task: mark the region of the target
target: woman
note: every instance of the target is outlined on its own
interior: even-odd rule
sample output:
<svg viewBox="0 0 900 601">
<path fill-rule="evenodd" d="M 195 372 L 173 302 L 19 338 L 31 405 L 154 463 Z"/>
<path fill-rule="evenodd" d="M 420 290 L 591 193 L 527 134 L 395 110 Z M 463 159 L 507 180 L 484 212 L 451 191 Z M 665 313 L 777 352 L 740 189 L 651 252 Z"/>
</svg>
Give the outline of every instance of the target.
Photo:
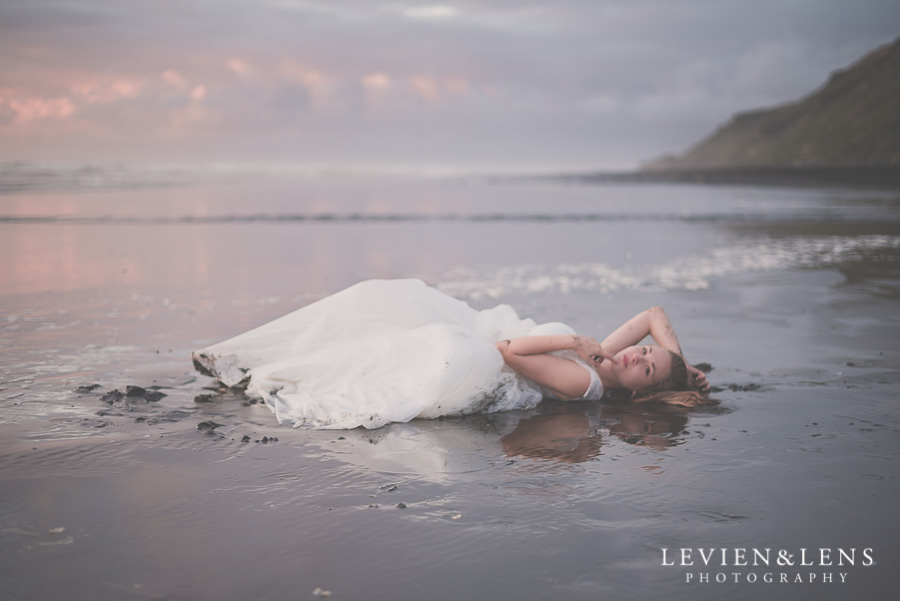
<svg viewBox="0 0 900 601">
<path fill-rule="evenodd" d="M 579 335 L 563 323 L 536 324 L 533 320 L 520 318 L 508 304 L 480 311 L 417 280 L 366 280 L 258 328 L 193 353 L 195 368 L 229 386 L 245 385 L 248 396 L 262 399 L 280 422 L 308 428 L 376 428 L 391 422 L 533 407 L 546 396 L 568 399 L 599 399 L 604 391 L 624 386 L 635 393 L 670 385 L 670 374 L 679 377 L 676 388 L 685 385 L 675 362 L 661 348 L 681 352 L 665 313 L 656 308 L 640 314 L 615 331 L 603 344 Z M 629 347 L 650 333 L 663 347 Z M 705 377 L 693 368 L 689 371 L 698 387 L 705 386 Z M 635 366 L 648 364 L 650 375 L 641 376 Z"/>
<path fill-rule="evenodd" d="M 598 399 L 604 391 L 619 390 L 627 391 L 635 401 L 660 400 L 677 404 L 696 404 L 709 389 L 705 374 L 687 363 L 669 320 L 662 307 L 652 307 L 631 318 L 600 343 L 591 338 L 579 335 L 533 336 L 501 341 L 495 345 L 503 357 L 505 363 L 519 374 L 548 388 L 555 397 L 567 400 L 576 399 Z M 574 351 L 583 361 L 579 362 L 550 353 L 564 350 Z M 659 344 L 637 346 L 648 334 Z M 678 392 L 693 392 L 697 394 L 672 394 Z"/>
</svg>

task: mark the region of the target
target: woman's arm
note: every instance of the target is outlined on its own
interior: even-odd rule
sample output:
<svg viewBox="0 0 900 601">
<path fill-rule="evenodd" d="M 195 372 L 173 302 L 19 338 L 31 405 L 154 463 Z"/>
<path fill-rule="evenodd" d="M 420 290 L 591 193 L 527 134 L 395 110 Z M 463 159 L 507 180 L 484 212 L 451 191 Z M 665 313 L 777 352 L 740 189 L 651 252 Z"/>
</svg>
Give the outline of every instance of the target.
<svg viewBox="0 0 900 601">
<path fill-rule="evenodd" d="M 551 389 L 561 398 L 573 399 L 582 396 L 587 390 L 590 384 L 590 375 L 580 366 L 571 360 L 547 354 L 559 350 L 573 350 L 589 364 L 598 364 L 605 359 L 613 360 L 612 355 L 603 350 L 599 344 L 591 338 L 577 335 L 555 335 L 551 336 L 530 336 L 501 341 L 495 345 L 503 356 L 504 362 L 521 375 Z"/>
<path fill-rule="evenodd" d="M 528 336 L 503 341 L 497 344 L 498 348 L 505 347 L 501 352 L 508 352 L 518 355 L 524 356 L 544 354 L 560 350 L 573 350 L 584 360 L 590 364 L 599 363 L 605 358 L 615 361 L 612 354 L 608 352 L 593 338 L 576 334 L 564 335 Z"/>
<path fill-rule="evenodd" d="M 690 382 L 700 391 L 707 391 L 709 387 L 705 374 L 687 362 L 670 321 L 661 306 L 655 306 L 636 315 L 619 327 L 603 341 L 602 346 L 611 352 L 616 353 L 624 349 L 637 344 L 649 334 L 658 345 L 681 356 L 685 361 L 687 368 Z"/>
<path fill-rule="evenodd" d="M 657 306 L 641 312 L 630 319 L 608 336 L 602 343 L 603 348 L 615 354 L 624 349 L 637 344 L 649 334 L 658 345 L 683 357 L 683 353 L 670 321 L 662 308 Z"/>
</svg>

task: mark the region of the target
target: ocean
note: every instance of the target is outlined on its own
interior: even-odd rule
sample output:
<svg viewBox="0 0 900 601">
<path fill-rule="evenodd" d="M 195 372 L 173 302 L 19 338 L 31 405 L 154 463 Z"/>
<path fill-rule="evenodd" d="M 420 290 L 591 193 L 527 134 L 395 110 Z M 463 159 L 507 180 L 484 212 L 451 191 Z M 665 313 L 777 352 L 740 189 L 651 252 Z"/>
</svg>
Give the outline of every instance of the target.
<svg viewBox="0 0 900 601">
<path fill-rule="evenodd" d="M 900 193 L 896 189 L 639 182 L 322 169 L 20 164 L 0 169 L 0 599 L 277 599 L 330 595 L 337 599 L 593 599 L 629 596 L 650 599 L 830 599 L 889 594 L 899 583 L 900 544 L 895 541 L 900 417 Z M 536 321 L 562 321 L 598 339 L 644 307 L 663 305 L 691 363 L 707 363 L 717 405 L 694 410 L 607 402 L 544 402 L 533 410 L 394 424 L 377 430 L 307 431 L 278 425 L 269 410 L 193 371 L 189 352 L 250 329 L 366 278 L 421 278 L 480 309 L 506 302 Z"/>
</svg>

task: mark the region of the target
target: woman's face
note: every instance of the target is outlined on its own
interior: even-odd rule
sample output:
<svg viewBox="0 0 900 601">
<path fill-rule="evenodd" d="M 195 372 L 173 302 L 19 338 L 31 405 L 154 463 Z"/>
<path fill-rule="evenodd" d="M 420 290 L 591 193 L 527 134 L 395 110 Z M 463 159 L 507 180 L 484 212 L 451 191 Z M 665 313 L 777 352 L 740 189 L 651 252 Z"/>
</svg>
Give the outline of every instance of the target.
<svg viewBox="0 0 900 601">
<path fill-rule="evenodd" d="M 642 345 L 629 347 L 614 355 L 619 364 L 613 364 L 612 368 L 621 386 L 626 389 L 638 391 L 651 387 L 668 378 L 671 372 L 671 354 L 665 349 L 655 345 Z"/>
</svg>

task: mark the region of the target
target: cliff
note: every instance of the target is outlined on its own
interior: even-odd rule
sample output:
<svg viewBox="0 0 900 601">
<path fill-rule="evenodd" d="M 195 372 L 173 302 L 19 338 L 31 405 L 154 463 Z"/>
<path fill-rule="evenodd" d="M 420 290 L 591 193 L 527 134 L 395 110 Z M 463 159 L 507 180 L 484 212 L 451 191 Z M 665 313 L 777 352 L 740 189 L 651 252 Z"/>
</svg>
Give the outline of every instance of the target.
<svg viewBox="0 0 900 601">
<path fill-rule="evenodd" d="M 846 69 L 834 72 L 824 86 L 798 101 L 772 108 L 741 113 L 682 155 L 658 160 L 644 167 L 649 170 L 814 167 L 900 167 L 900 37 L 893 43 L 877 48 Z"/>
</svg>

